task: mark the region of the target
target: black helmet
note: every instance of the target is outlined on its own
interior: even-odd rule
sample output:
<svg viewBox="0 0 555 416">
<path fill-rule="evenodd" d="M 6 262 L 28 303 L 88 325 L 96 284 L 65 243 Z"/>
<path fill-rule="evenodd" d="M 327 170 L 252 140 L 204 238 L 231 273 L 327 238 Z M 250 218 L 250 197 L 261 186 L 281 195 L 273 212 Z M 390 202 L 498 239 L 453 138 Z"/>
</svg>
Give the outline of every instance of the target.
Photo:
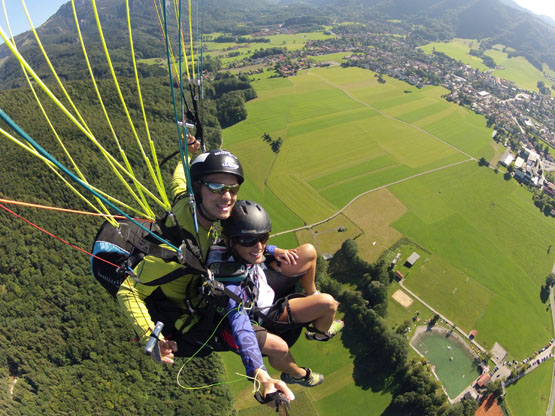
<svg viewBox="0 0 555 416">
<path fill-rule="evenodd" d="M 229 152 L 224 150 L 211 150 L 197 156 L 191 164 L 190 173 L 192 181 L 195 182 L 210 174 L 223 173 L 227 173 L 235 175 L 238 179 L 238 183 L 241 184 L 244 180 L 243 171 L 240 163 L 236 156 Z"/>
<path fill-rule="evenodd" d="M 238 200 L 235 204 L 232 210 L 229 218 L 221 221 L 223 234 L 229 238 L 266 234 L 271 231 L 271 221 L 269 215 L 262 206 L 255 202 L 247 200 Z"/>
</svg>

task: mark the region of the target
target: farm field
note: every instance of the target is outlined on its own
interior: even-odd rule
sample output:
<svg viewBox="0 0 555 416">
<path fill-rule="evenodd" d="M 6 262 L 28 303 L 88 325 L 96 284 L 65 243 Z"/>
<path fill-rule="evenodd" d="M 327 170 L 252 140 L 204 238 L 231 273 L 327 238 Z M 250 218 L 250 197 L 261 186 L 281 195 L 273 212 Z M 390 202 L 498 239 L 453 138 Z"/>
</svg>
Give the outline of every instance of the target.
<svg viewBox="0 0 555 416">
<path fill-rule="evenodd" d="M 425 301 L 435 306 L 464 330 L 478 329 L 477 341 L 489 350 L 498 341 L 515 359 L 521 359 L 545 344 L 552 336 L 551 318 L 540 298 L 540 287 L 553 265 L 554 257 L 546 249 L 555 242 L 555 223 L 534 208 L 529 191 L 476 163 L 480 157 L 493 158 L 496 151 L 491 145 L 491 129 L 485 128 L 485 119 L 440 98 L 445 89 L 429 86 L 420 90 L 389 78 L 385 84 L 378 84 L 372 72 L 356 68 L 327 67 L 301 72 L 297 77 L 264 79 L 254 83 L 259 98 L 247 103 L 249 116 L 246 120 L 224 131 L 224 146 L 240 156 L 247 178 L 239 197 L 257 200 L 267 208 L 274 222 L 273 233 L 323 221 L 345 207 L 339 215 L 310 229 L 284 234 L 272 239 L 272 243 L 290 247 L 302 242 L 313 242 L 322 253 L 334 253 L 346 238 L 356 238 L 361 255 L 366 261 L 375 261 L 383 251 L 405 236 L 428 252 L 410 272 L 405 284 Z M 388 324 L 394 328 L 413 316 L 415 305 L 406 310 L 391 299 Z M 284 140 L 280 154 L 275 155 L 261 137 L 264 132 Z M 373 396 L 349 382 L 342 388 Z M 312 404 L 319 415 L 324 398 Z"/>
<path fill-rule="evenodd" d="M 378 83 L 371 72 L 356 68 L 334 68 L 312 69 L 294 78 L 262 80 L 254 84 L 260 98 L 247 103 L 249 117 L 245 121 L 226 130 L 223 143 L 246 160 L 247 177 L 254 178 L 247 186 L 264 198 L 269 189 L 306 224 L 327 218 L 363 192 L 431 170 L 466 161 L 492 151 L 488 143 L 492 130 L 485 127 L 484 120 L 455 105 L 443 101 L 441 88 L 412 89 L 410 94 L 403 92 L 408 86 L 391 78 L 383 85 Z M 261 137 L 266 132 L 285 141 L 277 158 Z M 436 103 L 417 118 L 414 113 L 420 103 Z M 281 206 L 273 214 L 279 223 L 284 215 Z M 401 116 L 413 113 L 411 122 L 402 121 Z M 446 111 L 443 118 L 437 115 L 437 105 Z M 283 218 L 293 228 L 299 225 Z M 406 97 L 411 101 L 407 104 L 402 101 Z M 247 158 L 256 155 L 252 163 Z"/>
<path fill-rule="evenodd" d="M 549 398 L 551 383 L 551 379 L 553 372 L 553 360 L 551 359 L 543 363 L 536 369 L 516 383 L 511 385 L 507 389 L 507 395 L 506 402 L 507 406 L 513 415 L 518 416 L 533 416 L 546 414 Z"/>
<path fill-rule="evenodd" d="M 504 69 L 494 69 L 492 74 L 513 82 L 520 87 L 532 91 L 537 91 L 537 81 L 543 81 L 547 87 L 553 83 L 540 71 L 532 65 L 523 57 L 517 57 L 509 58 L 507 53 L 503 51 L 503 45 L 495 45 L 494 49 L 485 50 L 485 54 L 493 58 L 497 66 Z M 457 38 L 448 43 L 438 42 L 428 44 L 421 47 L 424 52 L 431 53 L 434 49 L 484 72 L 492 69 L 484 65 L 479 57 L 472 56 L 468 53 L 470 49 L 479 49 L 478 41 L 470 39 L 463 39 Z M 548 66 L 544 64 L 543 71 L 554 77 L 555 73 Z"/>
</svg>

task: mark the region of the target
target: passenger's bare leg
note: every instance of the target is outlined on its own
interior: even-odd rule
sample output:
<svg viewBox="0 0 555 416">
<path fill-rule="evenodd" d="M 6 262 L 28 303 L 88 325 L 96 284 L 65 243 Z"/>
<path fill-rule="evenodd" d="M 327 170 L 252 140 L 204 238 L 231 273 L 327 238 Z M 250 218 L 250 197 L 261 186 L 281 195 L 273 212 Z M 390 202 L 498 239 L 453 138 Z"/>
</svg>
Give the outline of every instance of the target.
<svg viewBox="0 0 555 416">
<path fill-rule="evenodd" d="M 269 265 L 275 270 L 287 276 L 292 277 L 303 275 L 300 279 L 300 282 L 306 294 L 311 295 L 317 292 L 317 289 L 315 283 L 315 279 L 317 256 L 317 252 L 315 248 L 312 244 L 304 244 L 295 249 L 297 253 L 298 257 L 296 264 L 289 264 L 281 263 L 279 268 L 275 262 Z"/>
<path fill-rule="evenodd" d="M 275 369 L 284 373 L 290 374 L 293 378 L 302 378 L 306 376 L 306 370 L 297 365 L 289 350 L 287 343 L 280 337 L 271 333 L 267 333 L 266 340 L 261 350 L 263 354 L 267 355 L 271 366 Z"/>
<path fill-rule="evenodd" d="M 320 332 L 325 333 L 329 330 L 334 320 L 339 303 L 331 295 L 319 293 L 311 296 L 289 299 L 289 303 L 292 315 L 294 320 L 299 323 L 305 323 L 312 322 L 312 325 Z M 288 322 L 288 313 L 286 308 L 279 320 L 282 322 Z"/>
</svg>

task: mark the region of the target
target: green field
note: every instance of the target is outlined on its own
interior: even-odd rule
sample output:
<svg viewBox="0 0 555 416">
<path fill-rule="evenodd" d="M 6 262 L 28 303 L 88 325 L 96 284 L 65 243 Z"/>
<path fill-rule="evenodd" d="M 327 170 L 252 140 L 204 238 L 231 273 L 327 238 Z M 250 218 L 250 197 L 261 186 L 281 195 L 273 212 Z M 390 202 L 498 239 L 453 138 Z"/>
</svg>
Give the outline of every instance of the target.
<svg viewBox="0 0 555 416">
<path fill-rule="evenodd" d="M 551 380 L 554 368 L 552 358 L 542 364 L 537 368 L 520 380 L 514 384 L 510 385 L 507 389 L 506 403 L 513 416 L 533 416 L 546 414 L 549 398 L 551 384 Z"/>
<path fill-rule="evenodd" d="M 297 233 L 300 241 L 318 243 L 328 251 L 338 246 L 343 235 L 336 231 L 340 225 L 347 227 L 344 237 L 357 236 L 362 258 L 374 259 L 404 234 L 427 252 L 411 271 L 406 281 L 407 286 L 466 331 L 478 329 L 477 341 L 489 350 L 498 341 L 517 359 L 522 359 L 546 343 L 553 335 L 551 317 L 540 300 L 540 287 L 553 265 L 555 256 L 546 249 L 555 243 L 555 221 L 541 214 L 532 204 L 530 192 L 490 169 L 478 167 L 479 157 L 494 158 L 495 151 L 491 144 L 491 133 L 482 117 L 442 99 L 443 88 L 427 87 L 420 90 L 386 77 L 386 84 L 379 84 L 372 72 L 356 68 L 327 67 L 303 71 L 297 77 L 264 79 L 254 83 L 259 97 L 247 104 L 249 116 L 246 120 L 224 131 L 224 146 L 239 155 L 248 178 L 239 197 L 258 200 L 268 209 L 274 223 L 274 232 L 293 228 L 323 220 L 332 215 L 362 193 L 377 190 L 358 199 L 341 216 L 308 232 Z M 350 383 L 318 399 L 310 392 L 315 411 L 320 414 L 332 404 L 334 394 L 353 394 L 353 404 L 369 395 L 378 403 L 387 399 L 374 393 L 364 392 Z M 388 322 L 393 328 L 412 316 L 414 307 L 406 311 L 392 300 Z M 276 156 L 261 138 L 263 132 L 285 140 L 280 153 Z M 305 353 L 301 343 L 298 361 L 316 359 L 312 344 Z M 293 246 L 297 237 L 291 233 L 276 238 L 277 244 Z M 347 371 L 342 366 L 325 371 Z"/>
<path fill-rule="evenodd" d="M 548 88 L 554 83 L 524 58 L 519 56 L 517 57 L 509 58 L 507 53 L 503 51 L 503 45 L 497 45 L 492 49 L 485 51 L 485 54 L 493 58 L 497 66 L 504 69 L 495 69 L 492 74 L 513 82 L 520 87 L 532 91 L 537 91 L 537 81 L 543 81 Z M 479 49 L 478 41 L 474 40 L 456 38 L 447 43 L 439 42 L 431 43 L 421 47 L 423 51 L 430 53 L 434 50 L 445 53 L 449 56 L 483 72 L 492 70 L 483 64 L 480 58 L 473 56 L 468 53 L 470 49 Z M 555 74 L 545 63 L 542 70 L 553 77 Z"/>
<path fill-rule="evenodd" d="M 250 43 L 229 43 L 209 41 L 203 42 L 208 55 L 215 57 L 219 57 L 224 65 L 228 64 L 232 62 L 241 60 L 253 54 L 256 50 L 265 49 L 276 47 L 283 47 L 290 51 L 295 51 L 303 48 L 309 40 L 322 40 L 335 37 L 332 35 L 327 35 L 321 32 L 312 32 L 308 33 L 284 34 L 263 36 L 270 41 L 266 43 L 260 43 L 256 42 Z M 211 35 L 213 40 L 224 33 L 214 33 Z M 234 54 L 238 52 L 238 56 L 229 56 L 231 52 Z M 253 36 L 243 36 L 250 39 Z"/>
<path fill-rule="evenodd" d="M 323 384 L 314 388 L 308 389 L 297 386 L 292 386 L 293 391 L 298 399 L 293 402 L 291 408 L 292 414 L 307 415 L 332 416 L 337 415 L 341 411 L 348 412 L 344 414 L 355 414 L 360 408 L 372 409 L 368 415 L 380 415 L 389 404 L 391 400 L 391 393 L 366 391 L 356 387 L 352 379 L 353 365 L 349 352 L 343 346 L 339 338 L 326 343 L 307 342 L 302 335 L 292 349 L 292 353 L 299 365 L 311 368 L 327 377 Z M 262 409 L 252 398 L 252 383 L 244 381 L 237 383 L 229 384 L 234 396 L 244 399 L 235 401 L 241 416 L 275 414 L 272 409 Z M 227 379 L 236 379 L 235 372 L 244 372 L 239 357 L 232 353 L 224 353 L 223 357 L 227 374 Z M 270 374 L 275 377 L 279 378 L 279 374 L 267 364 Z"/>
<path fill-rule="evenodd" d="M 247 104 L 249 115 L 246 121 L 225 130 L 224 146 L 231 148 L 246 159 L 256 156 L 255 161 L 246 165 L 247 175 L 252 179 L 247 186 L 256 188 L 259 197 L 265 198 L 268 189 L 279 195 L 279 199 L 304 222 L 312 223 L 331 215 L 361 193 L 427 171 L 470 159 L 492 151 L 488 144 L 491 133 L 481 118 L 453 104 L 447 103 L 440 97 L 444 90 L 440 88 L 425 88 L 406 95 L 407 85 L 389 78 L 386 84 L 379 84 L 371 72 L 356 68 L 333 68 L 313 69 L 294 78 L 261 80 L 255 83 L 259 98 Z M 264 132 L 285 140 L 278 158 L 260 138 Z M 274 214 L 280 223 L 284 214 L 283 207 L 279 207 Z M 428 105 L 427 111 L 415 115 L 418 105 Z M 297 226 L 299 222 L 292 223 L 289 218 L 283 218 L 284 223 Z M 410 103 L 403 103 L 404 97 L 410 99 Z M 438 109 L 442 110 L 444 116 L 438 116 Z M 410 114 L 411 121 L 402 120 Z"/>
<path fill-rule="evenodd" d="M 397 229 L 441 258 L 437 264 L 416 264 L 417 272 L 407 279 L 407 284 L 430 303 L 440 305 L 442 311 L 465 329 L 479 329 L 477 341 L 489 350 L 497 340 L 519 361 L 541 346 L 552 337 L 551 316 L 539 299 L 540 287 L 553 265 L 553 254 L 547 254 L 548 247 L 555 243 L 555 226 L 552 219 L 539 214 L 530 201 L 530 193 L 513 182 L 507 182 L 488 168 L 477 169 L 475 165 L 465 164 L 394 186 L 390 189 L 407 207 L 409 212 L 394 224 Z M 524 230 L 535 230 L 531 234 Z"/>
</svg>

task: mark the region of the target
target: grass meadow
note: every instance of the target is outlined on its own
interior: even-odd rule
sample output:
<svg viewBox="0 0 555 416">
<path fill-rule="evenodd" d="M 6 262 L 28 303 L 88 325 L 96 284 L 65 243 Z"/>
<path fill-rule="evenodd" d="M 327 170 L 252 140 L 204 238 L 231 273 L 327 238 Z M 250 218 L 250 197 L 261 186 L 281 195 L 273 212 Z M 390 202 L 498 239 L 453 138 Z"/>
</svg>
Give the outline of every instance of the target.
<svg viewBox="0 0 555 416">
<path fill-rule="evenodd" d="M 494 69 L 492 74 L 513 82 L 520 87 L 532 91 L 537 91 L 537 81 L 543 81 L 548 88 L 553 82 L 521 56 L 509 58 L 507 53 L 503 51 L 503 45 L 495 45 L 493 49 L 486 50 L 485 54 L 493 58 L 497 66 L 504 69 Z M 457 38 L 447 43 L 439 42 L 431 43 L 421 47 L 424 52 L 431 53 L 434 49 L 483 72 L 492 70 L 483 64 L 480 58 L 473 56 L 469 54 L 470 49 L 479 49 L 478 41 L 470 39 L 463 39 Z M 542 70 L 552 76 L 555 74 L 545 63 Z"/>
<path fill-rule="evenodd" d="M 309 40 L 322 40 L 335 37 L 334 35 L 327 35 L 321 32 L 311 32 L 309 33 L 283 34 L 266 36 L 264 37 L 270 41 L 266 43 L 238 43 L 232 42 L 222 43 L 209 40 L 204 42 L 204 46 L 207 50 L 207 54 L 214 57 L 219 57 L 224 65 L 228 64 L 232 62 L 241 60 L 253 54 L 256 50 L 265 49 L 276 47 L 285 47 L 289 51 L 295 51 L 303 48 Z M 224 33 L 213 33 L 212 38 L 213 40 Z M 249 38 L 252 36 L 243 36 Z M 231 54 L 237 56 L 228 56 Z"/>
<path fill-rule="evenodd" d="M 370 409 L 368 415 L 380 415 L 391 402 L 391 393 L 379 391 L 363 390 L 355 386 L 352 376 L 353 370 L 352 358 L 339 339 L 324 343 L 311 342 L 307 341 L 302 336 L 292 349 L 292 353 L 299 365 L 311 368 L 321 373 L 326 377 L 326 381 L 319 386 L 309 389 L 294 385 L 290 386 L 297 398 L 291 405 L 291 414 L 307 415 L 334 416 L 342 412 L 347 415 L 356 414 L 361 408 Z M 275 414 L 275 410 L 269 408 L 265 409 L 258 405 L 253 398 L 252 383 L 247 381 L 229 384 L 236 399 L 235 406 L 241 416 Z M 232 353 L 223 353 L 223 357 L 228 379 L 235 379 L 234 372 L 244 373 L 239 357 Z M 279 378 L 279 374 L 266 364 L 270 374 L 274 377 Z"/>
<path fill-rule="evenodd" d="M 550 314 L 540 299 L 540 286 L 553 266 L 554 256 L 547 248 L 555 243 L 555 222 L 542 214 L 533 205 L 529 191 L 476 162 L 480 157 L 495 158 L 498 152 L 491 144 L 491 129 L 486 128 L 484 118 L 440 98 L 446 91 L 438 87 L 415 88 L 386 77 L 386 84 L 379 84 L 372 72 L 356 68 L 327 67 L 301 72 L 297 77 L 264 79 L 254 82 L 259 97 L 247 104 L 249 115 L 246 120 L 224 131 L 224 147 L 240 156 L 247 178 L 239 197 L 253 199 L 263 204 L 272 216 L 274 233 L 334 218 L 311 228 L 273 238 L 272 243 L 290 247 L 302 242 L 313 242 L 321 253 L 334 253 L 346 238 L 356 238 L 363 259 L 374 261 L 388 248 L 405 236 L 422 249 L 420 261 L 411 269 L 404 284 L 466 331 L 478 329 L 477 342 L 489 349 L 497 341 L 515 358 L 520 360 L 544 345 L 554 335 Z M 389 396 L 380 392 L 363 391 L 346 378 L 350 361 L 348 353 L 337 340 L 332 360 L 324 359 L 329 353 L 301 340 L 294 353 L 302 365 L 328 365 L 323 374 L 341 374 L 345 384 L 327 383 L 306 393 L 313 403 L 309 414 L 326 415 L 341 394 L 344 415 L 355 414 L 357 408 L 385 409 Z M 415 303 L 406 310 L 391 299 L 389 323 L 393 328 L 414 315 L 416 307 L 426 320 L 426 311 Z M 277 156 L 261 138 L 263 132 L 284 140 L 281 150 Z M 335 390 L 321 398 L 317 393 L 326 389 Z M 247 394 L 242 388 L 236 394 Z"/>
<path fill-rule="evenodd" d="M 531 203 L 529 192 L 512 181 L 508 182 L 490 169 L 476 168 L 476 164 L 465 164 L 391 187 L 391 191 L 407 206 L 408 213 L 393 224 L 395 228 L 433 253 L 428 263 L 416 264 L 407 281 L 408 286 L 430 303 L 441 305 L 440 310 L 465 329 L 478 329 L 477 341 L 489 350 L 496 341 L 502 344 L 519 361 L 547 342 L 553 334 L 550 314 L 540 300 L 540 287 L 553 266 L 553 254 L 548 253 L 549 246 L 555 243 L 555 226 L 552 219 L 541 215 Z M 453 297 L 448 295 L 457 289 Z"/>
<path fill-rule="evenodd" d="M 546 414 L 549 398 L 552 376 L 554 367 L 553 360 L 550 359 L 541 364 L 540 366 L 514 384 L 510 385 L 507 389 L 506 404 L 513 416 L 533 416 Z"/>
</svg>

